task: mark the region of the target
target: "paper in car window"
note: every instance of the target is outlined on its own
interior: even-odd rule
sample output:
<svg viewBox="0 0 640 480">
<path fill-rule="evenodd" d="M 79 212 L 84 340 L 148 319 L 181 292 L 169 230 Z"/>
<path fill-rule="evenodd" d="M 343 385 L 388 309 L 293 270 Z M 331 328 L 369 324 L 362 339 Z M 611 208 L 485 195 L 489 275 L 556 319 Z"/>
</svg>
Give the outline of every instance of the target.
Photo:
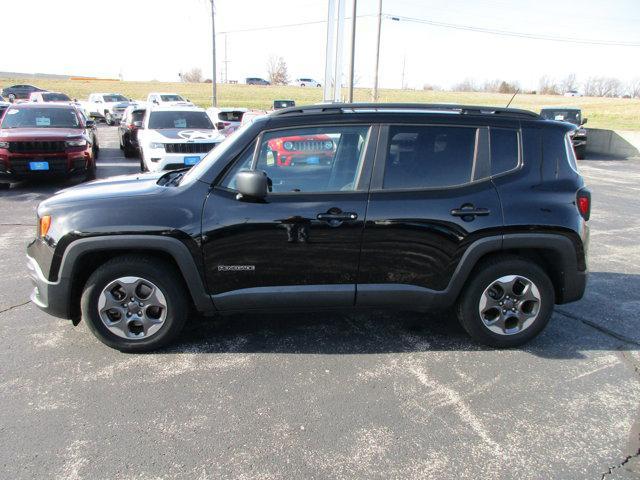
<svg viewBox="0 0 640 480">
<path fill-rule="evenodd" d="M 11 109 L 7 111 L 7 115 L 11 115 L 16 114 L 20 111 L 16 109 Z"/>
<path fill-rule="evenodd" d="M 174 122 L 174 127 L 177 128 L 186 128 L 187 124 L 186 119 L 175 119 Z"/>
<path fill-rule="evenodd" d="M 555 116 L 555 120 L 559 121 L 563 121 L 564 119 L 564 115 L 560 114 Z"/>
<path fill-rule="evenodd" d="M 50 126 L 51 122 L 50 118 L 46 117 L 36 117 L 36 126 L 40 127 L 43 126 Z"/>
</svg>

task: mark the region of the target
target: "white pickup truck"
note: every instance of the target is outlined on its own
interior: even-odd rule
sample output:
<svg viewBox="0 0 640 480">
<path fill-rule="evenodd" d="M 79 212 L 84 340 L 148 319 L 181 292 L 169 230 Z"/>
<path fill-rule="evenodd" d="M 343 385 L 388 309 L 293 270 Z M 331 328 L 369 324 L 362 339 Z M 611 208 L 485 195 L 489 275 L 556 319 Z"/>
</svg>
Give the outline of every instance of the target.
<svg viewBox="0 0 640 480">
<path fill-rule="evenodd" d="M 113 125 L 121 120 L 124 110 L 130 105 L 131 100 L 121 94 L 111 93 L 91 93 L 87 102 L 81 102 L 82 106 L 91 117 L 104 119 L 108 125 Z"/>
</svg>

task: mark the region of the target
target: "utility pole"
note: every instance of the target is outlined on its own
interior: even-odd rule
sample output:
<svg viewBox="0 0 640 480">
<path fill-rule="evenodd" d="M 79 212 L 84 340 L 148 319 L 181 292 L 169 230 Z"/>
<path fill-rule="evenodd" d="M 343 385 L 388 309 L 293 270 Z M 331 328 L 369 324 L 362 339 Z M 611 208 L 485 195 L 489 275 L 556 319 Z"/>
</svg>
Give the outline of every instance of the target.
<svg viewBox="0 0 640 480">
<path fill-rule="evenodd" d="M 223 60 L 224 66 L 224 72 L 223 83 L 228 83 L 228 63 L 231 61 L 227 59 L 227 33 L 224 33 L 224 62 Z"/>
<path fill-rule="evenodd" d="M 335 31 L 335 18 L 336 0 L 328 0 L 327 38 L 326 43 L 325 71 L 324 84 L 323 101 L 328 102 L 333 100 L 332 88 L 334 60 L 333 62 L 335 51 L 334 52 Z"/>
<path fill-rule="evenodd" d="M 353 104 L 354 77 L 355 44 L 356 34 L 356 22 L 357 0 L 353 0 L 352 15 L 351 41 L 351 45 L 349 71 L 348 94 L 348 102 Z"/>
<path fill-rule="evenodd" d="M 215 11 L 214 0 L 210 0 L 211 4 L 211 12 L 212 34 L 212 106 L 215 107 L 217 106 L 217 97 L 216 80 L 217 82 L 216 73 L 216 52 L 215 29 Z"/>
<path fill-rule="evenodd" d="M 406 52 L 403 57 L 402 73 L 401 88 L 403 91 L 405 88 L 405 75 L 406 57 Z"/>
<path fill-rule="evenodd" d="M 372 100 L 377 103 L 378 99 L 378 74 L 379 68 L 380 46 L 381 35 L 382 15 L 382 0 L 379 0 L 378 15 L 377 35 L 376 46 L 376 56 L 375 63 L 374 80 L 374 84 L 372 94 Z"/>
</svg>

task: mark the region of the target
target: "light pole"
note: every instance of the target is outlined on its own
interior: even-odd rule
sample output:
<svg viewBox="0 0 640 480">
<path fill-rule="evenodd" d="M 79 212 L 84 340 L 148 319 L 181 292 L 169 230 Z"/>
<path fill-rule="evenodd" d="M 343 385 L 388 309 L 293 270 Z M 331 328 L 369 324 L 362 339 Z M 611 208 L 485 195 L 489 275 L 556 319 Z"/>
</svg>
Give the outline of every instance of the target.
<svg viewBox="0 0 640 480">
<path fill-rule="evenodd" d="M 351 46 L 350 57 L 348 91 L 348 102 L 353 104 L 354 77 L 354 69 L 355 49 L 356 27 L 356 22 L 357 0 L 353 0 L 352 15 L 351 42 Z"/>
<path fill-rule="evenodd" d="M 211 4 L 211 12 L 212 34 L 212 106 L 215 107 L 217 106 L 217 99 L 216 76 L 216 51 L 215 28 L 215 11 L 214 0 L 210 0 Z"/>
<path fill-rule="evenodd" d="M 377 35 L 376 44 L 376 55 L 374 77 L 374 84 L 372 94 L 372 100 L 377 103 L 378 99 L 378 72 L 379 68 L 380 46 L 381 33 L 382 15 L 382 0 L 379 0 L 378 15 Z"/>
</svg>

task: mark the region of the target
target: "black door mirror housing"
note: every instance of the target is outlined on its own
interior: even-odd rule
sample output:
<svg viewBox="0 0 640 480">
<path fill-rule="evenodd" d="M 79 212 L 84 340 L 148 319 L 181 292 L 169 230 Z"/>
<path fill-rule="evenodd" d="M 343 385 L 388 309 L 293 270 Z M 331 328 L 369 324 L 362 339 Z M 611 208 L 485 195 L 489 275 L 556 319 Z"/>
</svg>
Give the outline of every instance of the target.
<svg viewBox="0 0 640 480">
<path fill-rule="evenodd" d="M 134 121 L 133 124 L 133 126 L 137 128 L 142 129 L 143 127 L 142 121 Z"/>
<path fill-rule="evenodd" d="M 585 124 L 586 124 L 588 119 L 587 118 L 583 118 L 582 121 L 583 126 Z"/>
<path fill-rule="evenodd" d="M 237 199 L 260 200 L 264 199 L 268 193 L 268 177 L 265 171 L 258 170 L 240 170 L 236 175 L 235 183 L 238 194 Z"/>
<path fill-rule="evenodd" d="M 86 128 L 94 128 L 95 126 L 95 122 L 96 121 L 87 119 L 86 122 Z"/>
</svg>

